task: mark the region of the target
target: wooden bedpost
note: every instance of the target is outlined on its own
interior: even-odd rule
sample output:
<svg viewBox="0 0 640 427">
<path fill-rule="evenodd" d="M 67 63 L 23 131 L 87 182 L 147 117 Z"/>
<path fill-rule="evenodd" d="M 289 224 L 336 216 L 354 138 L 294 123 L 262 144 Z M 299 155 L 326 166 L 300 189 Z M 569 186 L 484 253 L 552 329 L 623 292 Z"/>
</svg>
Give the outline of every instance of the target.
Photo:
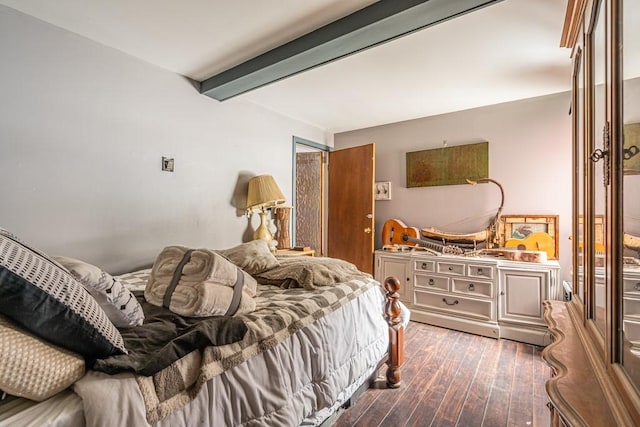
<svg viewBox="0 0 640 427">
<path fill-rule="evenodd" d="M 399 302 L 399 295 L 397 291 L 400 289 L 400 283 L 398 279 L 394 277 L 387 277 L 384 283 L 384 288 L 386 291 L 385 318 L 389 325 L 389 357 L 387 363 L 388 367 L 387 372 L 387 385 L 391 388 L 396 388 L 400 386 L 401 382 L 401 373 L 400 369 L 404 361 L 404 328 L 402 323 L 401 308 Z"/>
</svg>

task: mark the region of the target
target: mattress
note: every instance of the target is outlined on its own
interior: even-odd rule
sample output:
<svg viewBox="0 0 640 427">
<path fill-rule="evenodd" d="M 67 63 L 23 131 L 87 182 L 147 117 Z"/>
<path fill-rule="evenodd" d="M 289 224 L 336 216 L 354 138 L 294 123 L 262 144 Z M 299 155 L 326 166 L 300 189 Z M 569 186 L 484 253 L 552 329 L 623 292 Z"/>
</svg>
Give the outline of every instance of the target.
<svg viewBox="0 0 640 427">
<path fill-rule="evenodd" d="M 361 295 L 294 333 L 276 346 L 264 351 L 208 380 L 188 403 L 152 425 L 158 426 L 274 426 L 319 425 L 350 397 L 353 392 L 373 374 L 388 348 L 388 328 L 383 318 L 384 296 L 379 284 L 374 285 Z M 30 425 L 37 426 L 113 426 L 148 425 L 142 394 L 133 376 L 129 374 L 110 376 L 92 370 L 74 385 L 74 391 L 68 390 L 38 404 L 19 398 L 0 405 L 0 426 Z M 128 275 L 128 284 L 133 290 L 144 286 L 143 274 L 137 284 L 134 276 Z M 408 311 L 404 308 L 404 321 L 408 322 Z"/>
</svg>

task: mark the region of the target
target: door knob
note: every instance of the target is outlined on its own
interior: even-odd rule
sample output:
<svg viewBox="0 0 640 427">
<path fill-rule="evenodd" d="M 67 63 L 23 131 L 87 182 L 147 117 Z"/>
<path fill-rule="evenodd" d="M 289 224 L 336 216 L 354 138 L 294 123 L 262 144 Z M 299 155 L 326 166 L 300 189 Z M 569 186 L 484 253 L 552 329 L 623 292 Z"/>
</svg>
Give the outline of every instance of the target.
<svg viewBox="0 0 640 427">
<path fill-rule="evenodd" d="M 364 230 L 364 231 L 366 234 L 370 234 L 372 231 L 373 230 L 369 227 L 366 227 Z"/>
<path fill-rule="evenodd" d="M 366 218 L 371 219 L 373 218 L 373 214 L 368 214 L 367 213 Z"/>
</svg>

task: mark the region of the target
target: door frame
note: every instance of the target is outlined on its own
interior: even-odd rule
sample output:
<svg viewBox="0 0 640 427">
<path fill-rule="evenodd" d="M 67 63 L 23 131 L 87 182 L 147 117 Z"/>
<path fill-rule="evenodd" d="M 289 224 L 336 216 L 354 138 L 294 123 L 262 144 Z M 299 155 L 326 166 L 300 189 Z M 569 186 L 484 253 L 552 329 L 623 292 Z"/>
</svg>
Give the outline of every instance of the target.
<svg viewBox="0 0 640 427">
<path fill-rule="evenodd" d="M 327 153 L 333 150 L 333 147 L 302 138 L 294 135 L 292 138 L 292 204 L 294 207 L 291 212 L 291 232 L 292 244 L 296 245 L 296 211 L 295 207 L 297 203 L 296 197 L 297 191 L 296 185 L 297 169 L 297 157 L 296 157 L 298 145 L 302 145 L 318 151 L 326 152 Z M 323 229 L 326 229 L 326 210 L 327 186 L 323 185 L 322 206 L 322 211 L 325 212 L 322 219 L 323 223 Z M 322 242 L 322 253 L 326 253 L 326 234 L 324 232 Z M 322 165 L 326 173 L 327 166 L 326 162 Z"/>
</svg>

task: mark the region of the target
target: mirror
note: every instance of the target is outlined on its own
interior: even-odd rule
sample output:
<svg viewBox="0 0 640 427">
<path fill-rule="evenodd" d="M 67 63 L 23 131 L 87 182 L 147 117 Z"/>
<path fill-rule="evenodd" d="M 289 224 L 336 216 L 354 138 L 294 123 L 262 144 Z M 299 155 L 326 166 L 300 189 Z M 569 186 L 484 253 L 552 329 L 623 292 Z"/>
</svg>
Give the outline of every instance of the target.
<svg viewBox="0 0 640 427">
<path fill-rule="evenodd" d="M 574 161 L 575 185 L 577 197 L 574 217 L 579 218 L 576 235 L 578 236 L 574 250 L 577 252 L 574 260 L 576 267 L 573 274 L 577 281 L 577 285 L 574 290 L 581 302 L 584 302 L 584 216 L 585 209 L 584 202 L 584 188 L 585 178 L 584 155 L 584 104 L 585 100 L 584 81 L 584 58 L 581 48 L 576 53 L 575 59 L 574 78 L 573 86 L 575 95 L 573 108 L 575 120 L 574 125 L 576 127 L 574 133 L 576 139 L 575 144 Z"/>
<path fill-rule="evenodd" d="M 622 361 L 626 372 L 636 387 L 640 389 L 640 193 L 640 29 L 637 24 L 640 20 L 640 2 L 627 0 L 623 5 L 622 13 L 623 31 L 623 58 L 622 62 L 623 80 L 623 96 L 622 100 L 624 133 L 624 150 L 622 202 L 623 238 L 623 308 Z"/>
<path fill-rule="evenodd" d="M 595 22 L 591 35 L 592 65 L 593 125 L 591 132 L 593 144 L 587 152 L 591 159 L 588 166 L 593 169 L 591 186 L 593 199 L 593 221 L 589 221 L 590 232 L 586 234 L 587 238 L 591 236 L 595 244 L 590 246 L 591 253 L 589 259 L 594 259 L 595 275 L 595 280 L 592 292 L 591 316 L 600 332 L 604 336 L 606 324 L 606 293 L 607 273 L 605 263 L 605 251 L 603 237 L 595 235 L 595 222 L 604 222 L 607 203 L 607 195 L 605 181 L 605 170 L 608 160 L 608 156 L 598 158 L 597 153 L 606 152 L 607 148 L 604 144 L 603 132 L 606 121 L 606 94 L 605 79 L 606 75 L 605 26 L 605 13 L 604 2 L 600 1 L 596 11 Z"/>
</svg>

